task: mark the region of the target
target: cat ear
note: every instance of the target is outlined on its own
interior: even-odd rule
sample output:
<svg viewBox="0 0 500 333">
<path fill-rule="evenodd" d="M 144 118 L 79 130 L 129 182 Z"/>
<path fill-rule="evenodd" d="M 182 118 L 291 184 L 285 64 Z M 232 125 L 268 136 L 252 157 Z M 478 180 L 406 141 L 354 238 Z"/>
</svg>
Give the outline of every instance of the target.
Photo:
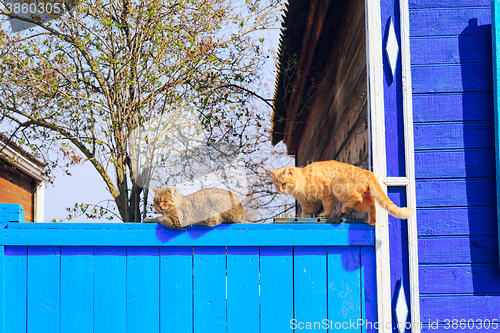
<svg viewBox="0 0 500 333">
<path fill-rule="evenodd" d="M 157 188 L 153 188 L 152 190 L 155 194 L 159 192 L 161 190 Z"/>
<path fill-rule="evenodd" d="M 174 186 L 172 187 L 170 187 L 170 192 L 173 196 L 177 195 L 178 192 L 176 187 Z"/>
<path fill-rule="evenodd" d="M 267 173 L 273 173 L 271 174 L 276 175 L 277 174 L 279 170 L 269 169 L 267 169 L 265 170 L 269 172 Z"/>
<path fill-rule="evenodd" d="M 290 176 L 294 174 L 293 168 L 289 166 L 288 165 L 285 169 L 284 174 L 288 176 Z"/>
</svg>

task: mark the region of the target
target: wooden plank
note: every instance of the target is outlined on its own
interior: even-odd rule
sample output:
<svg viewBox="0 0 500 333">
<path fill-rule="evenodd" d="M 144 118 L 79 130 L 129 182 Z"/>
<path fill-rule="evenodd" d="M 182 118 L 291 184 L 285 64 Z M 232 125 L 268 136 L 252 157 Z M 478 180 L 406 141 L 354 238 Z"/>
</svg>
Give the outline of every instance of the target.
<svg viewBox="0 0 500 333">
<path fill-rule="evenodd" d="M 23 246 L 5 246 L 5 270 L 4 279 L 5 283 L 4 292 L 4 333 L 17 332 L 27 332 L 27 326 L 26 318 L 27 310 L 27 247 Z"/>
<path fill-rule="evenodd" d="M 410 9 L 423 8 L 437 8 L 442 7 L 440 8 L 461 7 L 469 7 L 490 6 L 490 0 L 454 0 L 452 3 L 448 0 L 409 0 L 409 5 Z"/>
<path fill-rule="evenodd" d="M 461 34 L 474 35 L 486 35 L 491 33 L 491 18 L 490 5 L 483 7 L 447 8 L 417 9 L 410 10 L 410 33 L 411 37 L 424 36 L 457 36 Z"/>
<path fill-rule="evenodd" d="M 470 235 L 493 235 L 498 232 L 496 222 L 496 205 L 476 207 L 471 206 L 465 207 L 441 208 L 420 208 L 418 211 L 418 230 L 419 236 Z"/>
<path fill-rule="evenodd" d="M 361 308 L 361 276 L 360 247 L 349 246 L 351 247 L 328 247 L 328 306 L 328 319 L 331 324 L 329 330 L 331 333 L 342 328 L 342 332 L 360 332 L 359 327 L 354 328 L 348 326 L 349 320 L 355 321 L 362 319 Z"/>
<path fill-rule="evenodd" d="M 500 279 L 500 273 L 498 268 L 498 264 L 461 264 L 457 265 L 421 265 L 419 270 L 420 284 L 420 294 L 476 294 L 489 295 L 487 294 L 498 295 L 500 292 L 500 285 L 498 282 Z"/>
<path fill-rule="evenodd" d="M 327 330 L 322 327 L 322 320 L 327 318 L 327 277 L 326 279 L 327 270 L 326 247 L 294 247 L 294 318 L 297 322 L 310 323 L 309 328 L 306 323 L 305 327 L 308 331 L 315 332 L 323 332 Z"/>
<path fill-rule="evenodd" d="M 458 178 L 495 177 L 495 152 L 493 148 L 487 148 L 485 149 L 469 149 L 447 150 L 433 150 L 417 151 L 415 154 L 415 177 L 418 179 L 441 178 Z"/>
<path fill-rule="evenodd" d="M 94 283 L 93 278 L 94 274 L 93 257 L 93 247 L 61 247 L 61 312 L 60 317 L 61 332 L 93 332 L 93 319 L 94 313 L 93 300 L 93 291 Z"/>
<path fill-rule="evenodd" d="M 492 121 L 474 121 L 472 122 L 457 122 L 435 123 L 422 123 L 414 125 L 415 135 L 415 150 L 432 149 L 450 149 L 473 148 L 490 148 L 494 147 L 494 129 Z"/>
<path fill-rule="evenodd" d="M 483 263 L 488 264 L 498 264 L 497 239 L 497 235 L 477 235 L 479 236 L 430 237 L 420 238 L 418 243 L 419 249 L 419 262 L 421 265 L 426 264 L 459 264 L 470 263 L 479 264 Z"/>
<path fill-rule="evenodd" d="M 428 180 L 416 180 L 417 203 L 417 207 L 454 207 L 477 206 L 486 206 L 495 205 L 496 201 L 496 196 L 494 184 L 494 178 L 470 178 L 466 179 L 450 179 Z"/>
<path fill-rule="evenodd" d="M 491 8 L 492 19 L 493 61 L 493 65 L 494 97 L 494 117 L 495 139 L 495 164 L 498 172 L 500 169 L 500 99 L 500 74 L 499 70 L 500 60 L 500 4 L 493 0 Z M 497 205 L 497 212 L 500 212 L 500 177 L 497 175 L 496 183 Z M 499 233 L 498 241 L 500 242 L 500 214 L 497 214 L 497 221 Z M 499 258 L 500 256 L 500 248 L 499 250 Z"/>
<path fill-rule="evenodd" d="M 492 92 L 463 92 L 459 93 L 423 94 L 413 95 L 413 111 L 415 123 L 428 122 L 455 121 L 487 120 L 491 121 L 492 117 L 493 99 Z"/>
<path fill-rule="evenodd" d="M 450 295 L 436 296 L 427 296 L 423 295 L 421 298 L 422 309 L 421 314 L 422 318 L 422 322 L 435 322 L 436 320 L 441 323 L 445 323 L 445 319 L 453 320 L 454 319 L 461 320 L 476 319 L 497 319 L 496 322 L 499 323 L 500 321 L 498 309 L 500 309 L 500 297 L 496 296 L 466 295 L 448 296 Z M 464 331 L 470 332 L 468 329 Z"/>
<path fill-rule="evenodd" d="M 491 48 L 491 33 L 484 35 L 443 36 L 421 37 L 415 37 L 411 39 L 411 57 L 412 65 L 437 64 L 457 64 L 480 63 L 492 63 Z M 428 51 L 433 49 L 433 53 Z"/>
<path fill-rule="evenodd" d="M 375 249 L 372 247 L 360 247 L 361 269 L 361 297 L 362 317 L 364 320 L 362 333 L 374 333 L 378 332 L 377 325 L 378 321 L 377 310 L 377 290 L 376 267 Z"/>
<path fill-rule="evenodd" d="M 425 65 L 416 65 L 412 66 L 412 90 L 414 94 L 427 93 L 442 93 L 475 92 L 487 92 L 493 89 L 491 77 L 492 67 L 490 63 L 480 63 L 478 64 L 463 64 L 459 65 L 453 64 Z"/>
<path fill-rule="evenodd" d="M 259 278 L 259 247 L 227 247 L 227 333 L 247 333 L 259 332 L 260 321 Z"/>
<path fill-rule="evenodd" d="M 60 332 L 60 247 L 56 246 L 48 246 L 40 247 L 31 245 L 28 249 L 27 300 L 27 333 L 55 333 Z"/>
<path fill-rule="evenodd" d="M 194 332 L 199 333 L 226 333 L 226 249 L 222 246 L 217 247 L 194 247 Z"/>
<path fill-rule="evenodd" d="M 126 333 L 126 247 L 94 247 L 94 333 Z"/>
<path fill-rule="evenodd" d="M 428 332 L 426 333 L 435 332 L 439 332 L 460 333 L 467 332 L 474 333 L 491 332 L 495 326 L 491 324 L 491 320 L 489 321 L 488 328 L 483 328 L 483 320 L 470 318 L 472 319 L 465 320 L 461 329 L 459 320 L 455 327 L 452 322 L 445 324 L 441 324 L 434 322 L 421 324 L 422 332 Z M 469 325 L 469 327 L 466 326 Z"/>
<path fill-rule="evenodd" d="M 127 321 L 127 333 L 141 333 L 145 332 L 152 333 L 159 332 L 159 315 L 160 311 L 159 306 L 159 247 L 127 247 Z"/>
<path fill-rule="evenodd" d="M 162 247 L 160 250 L 161 254 L 160 259 L 160 333 L 193 333 L 193 327 L 193 251 L 192 247 Z"/>
<path fill-rule="evenodd" d="M 307 224 L 293 226 L 289 224 L 269 225 L 258 225 L 238 229 L 228 225 L 221 225 L 212 229 L 208 227 L 204 228 L 197 227 L 184 230 L 156 229 L 157 226 L 140 228 L 110 228 L 105 224 L 101 224 L 101 228 L 87 228 L 76 225 L 47 228 L 16 228 L 11 223 L 5 228 L 0 229 L 0 241 L 6 245 L 52 245 L 75 246 L 213 246 L 224 244 L 228 246 L 280 246 L 303 245 L 374 245 L 374 230 L 372 226 L 357 224 L 340 224 L 336 225 L 322 224 L 315 225 Z M 46 223 L 53 225 L 57 223 Z"/>
<path fill-rule="evenodd" d="M 261 333 L 273 333 L 292 332 L 290 321 L 293 317 L 293 256 L 291 247 L 266 247 L 264 246 L 260 248 L 260 281 L 261 303 Z"/>
</svg>

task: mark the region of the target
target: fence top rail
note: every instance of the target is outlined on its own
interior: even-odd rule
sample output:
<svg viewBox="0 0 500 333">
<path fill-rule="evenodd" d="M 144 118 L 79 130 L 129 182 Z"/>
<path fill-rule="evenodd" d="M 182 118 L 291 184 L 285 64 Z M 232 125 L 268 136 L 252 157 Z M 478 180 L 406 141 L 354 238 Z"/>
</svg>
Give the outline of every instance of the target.
<svg viewBox="0 0 500 333">
<path fill-rule="evenodd" d="M 180 230 L 173 230 L 155 223 L 6 223 L 0 223 L 0 245 L 39 246 L 347 246 L 351 245 L 362 246 L 375 246 L 374 227 L 364 224 L 283 223 L 275 224 L 260 224 L 256 223 L 242 224 L 222 224 L 213 228 L 200 226 L 193 226 Z"/>
</svg>

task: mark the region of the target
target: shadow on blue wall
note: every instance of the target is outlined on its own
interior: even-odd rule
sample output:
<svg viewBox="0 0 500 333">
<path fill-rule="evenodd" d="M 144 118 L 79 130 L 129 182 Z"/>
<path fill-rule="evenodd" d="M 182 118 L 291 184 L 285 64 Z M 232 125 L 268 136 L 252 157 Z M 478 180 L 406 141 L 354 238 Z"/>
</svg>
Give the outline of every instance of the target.
<svg viewBox="0 0 500 333">
<path fill-rule="evenodd" d="M 494 154 L 490 153 L 494 150 L 493 97 L 493 71 L 491 63 L 492 48 L 491 33 L 491 25 L 478 25 L 478 20 L 473 18 L 459 36 L 459 49 L 463 90 L 462 97 L 462 110 L 456 110 L 463 113 L 463 140 L 464 152 L 466 192 L 468 211 L 470 257 L 471 265 L 472 286 L 463 286 L 468 293 L 471 287 L 475 295 L 489 295 L 500 292 L 500 275 L 498 267 L 498 243 L 496 233 L 497 225 L 496 216 L 489 214 L 485 216 L 477 216 L 478 210 L 482 206 L 489 206 L 496 205 L 495 168 Z M 484 92 L 488 96 L 486 101 Z M 478 223 L 491 225 L 478 225 Z M 493 208 L 488 211 L 494 212 Z M 488 235 L 484 232 L 493 233 Z"/>
</svg>

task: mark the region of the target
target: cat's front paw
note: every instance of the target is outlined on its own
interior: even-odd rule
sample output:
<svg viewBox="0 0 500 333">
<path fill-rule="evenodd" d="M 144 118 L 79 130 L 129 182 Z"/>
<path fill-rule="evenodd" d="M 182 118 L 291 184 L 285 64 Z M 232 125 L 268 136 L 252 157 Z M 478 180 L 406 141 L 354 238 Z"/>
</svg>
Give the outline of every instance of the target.
<svg viewBox="0 0 500 333">
<path fill-rule="evenodd" d="M 323 217 L 328 218 L 330 214 L 327 214 L 323 212 L 324 213 L 319 214 L 318 217 L 322 218 Z"/>
</svg>

